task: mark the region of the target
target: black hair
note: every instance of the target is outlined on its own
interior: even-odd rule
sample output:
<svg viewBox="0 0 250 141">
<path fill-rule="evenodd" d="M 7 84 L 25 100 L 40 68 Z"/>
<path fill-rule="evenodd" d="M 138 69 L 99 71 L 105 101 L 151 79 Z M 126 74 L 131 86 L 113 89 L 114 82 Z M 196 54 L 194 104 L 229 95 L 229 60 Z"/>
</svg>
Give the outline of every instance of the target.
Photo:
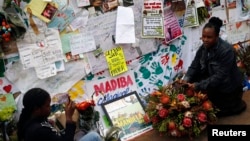
<svg viewBox="0 0 250 141">
<path fill-rule="evenodd" d="M 206 23 L 203 29 L 208 28 L 214 28 L 216 35 L 219 35 L 221 26 L 223 25 L 223 22 L 220 18 L 216 17 L 211 17 L 208 22 L 209 23 Z"/>
<path fill-rule="evenodd" d="M 17 124 L 17 131 L 18 141 L 22 141 L 24 138 L 24 133 L 25 125 L 29 119 L 30 119 L 33 112 L 35 108 L 38 108 L 43 106 L 48 99 L 49 97 L 50 99 L 50 94 L 46 91 L 40 88 L 33 88 L 29 90 L 24 94 L 23 101 L 23 108 Z"/>
</svg>

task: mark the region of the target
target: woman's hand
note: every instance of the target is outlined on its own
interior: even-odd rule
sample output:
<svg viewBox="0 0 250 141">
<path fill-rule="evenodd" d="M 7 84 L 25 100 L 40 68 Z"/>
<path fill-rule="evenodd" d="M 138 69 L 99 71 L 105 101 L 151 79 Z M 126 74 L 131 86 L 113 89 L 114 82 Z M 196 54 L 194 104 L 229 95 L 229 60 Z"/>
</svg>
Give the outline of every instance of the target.
<svg viewBox="0 0 250 141">
<path fill-rule="evenodd" d="M 75 103 L 73 101 L 69 100 L 66 104 L 65 107 L 65 111 L 66 121 L 71 122 L 73 121 L 72 118 L 73 115 L 75 110 Z"/>
<path fill-rule="evenodd" d="M 192 89 L 195 89 L 195 84 L 193 83 L 187 83 L 188 87 Z"/>
</svg>

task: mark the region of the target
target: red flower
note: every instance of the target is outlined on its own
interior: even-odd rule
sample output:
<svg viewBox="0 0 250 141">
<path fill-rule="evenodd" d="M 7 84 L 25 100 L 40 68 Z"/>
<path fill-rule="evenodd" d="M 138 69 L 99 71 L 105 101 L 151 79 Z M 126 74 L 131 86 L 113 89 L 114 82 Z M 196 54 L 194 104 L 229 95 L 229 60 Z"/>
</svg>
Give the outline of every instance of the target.
<svg viewBox="0 0 250 141">
<path fill-rule="evenodd" d="M 168 129 L 171 130 L 175 129 L 176 127 L 176 123 L 174 121 L 170 121 L 168 124 Z"/>
<path fill-rule="evenodd" d="M 154 124 L 159 122 L 159 118 L 157 116 L 153 116 L 155 117 L 152 117 L 152 123 Z"/>
<path fill-rule="evenodd" d="M 177 97 L 178 101 L 184 101 L 185 99 L 185 95 L 183 94 L 178 94 Z"/>
<path fill-rule="evenodd" d="M 166 104 L 169 103 L 170 99 L 170 97 L 166 95 L 162 95 L 164 96 L 161 96 L 160 100 L 162 104 Z"/>
<path fill-rule="evenodd" d="M 213 108 L 211 102 L 207 100 L 208 101 L 206 101 L 203 103 L 202 104 L 203 109 L 205 109 L 207 111 L 211 110 Z"/>
<path fill-rule="evenodd" d="M 164 118 L 168 116 L 168 110 L 164 108 L 162 108 L 162 109 L 158 111 L 159 116 L 162 118 Z"/>
<path fill-rule="evenodd" d="M 192 125 L 192 120 L 189 118 L 185 117 L 183 120 L 183 126 L 186 127 L 191 127 Z"/>
<path fill-rule="evenodd" d="M 200 112 L 197 116 L 199 121 L 202 122 L 206 122 L 207 121 L 207 117 L 205 113 L 204 112 Z"/>
<path fill-rule="evenodd" d="M 149 123 L 150 121 L 150 119 L 147 113 L 146 113 L 143 118 L 144 118 L 145 123 Z"/>
<path fill-rule="evenodd" d="M 209 0 L 205 0 L 204 3 L 207 8 L 208 6 L 209 8 L 210 4 Z"/>
<path fill-rule="evenodd" d="M 190 88 L 187 88 L 185 92 L 187 96 L 194 96 L 194 90 Z"/>
</svg>

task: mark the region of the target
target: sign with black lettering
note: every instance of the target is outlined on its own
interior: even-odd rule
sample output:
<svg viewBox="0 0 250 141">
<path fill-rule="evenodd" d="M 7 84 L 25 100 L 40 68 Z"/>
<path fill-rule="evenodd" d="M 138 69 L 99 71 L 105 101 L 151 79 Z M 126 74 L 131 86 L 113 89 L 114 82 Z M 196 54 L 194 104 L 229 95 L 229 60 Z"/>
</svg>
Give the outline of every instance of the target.
<svg viewBox="0 0 250 141">
<path fill-rule="evenodd" d="M 227 139 L 243 141 L 249 141 L 250 139 L 250 125 L 209 125 L 207 129 L 208 141 L 213 141 L 217 139 Z"/>
</svg>

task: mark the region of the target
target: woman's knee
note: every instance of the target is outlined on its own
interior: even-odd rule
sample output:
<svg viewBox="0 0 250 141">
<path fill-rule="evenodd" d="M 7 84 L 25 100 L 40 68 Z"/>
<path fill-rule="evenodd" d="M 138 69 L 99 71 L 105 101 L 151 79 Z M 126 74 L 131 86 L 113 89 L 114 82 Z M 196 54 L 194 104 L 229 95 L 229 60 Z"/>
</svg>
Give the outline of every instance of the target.
<svg viewBox="0 0 250 141">
<path fill-rule="evenodd" d="M 102 139 L 100 135 L 96 132 L 94 131 L 90 131 L 89 133 L 83 136 L 80 140 L 81 141 L 102 141 Z"/>
</svg>

